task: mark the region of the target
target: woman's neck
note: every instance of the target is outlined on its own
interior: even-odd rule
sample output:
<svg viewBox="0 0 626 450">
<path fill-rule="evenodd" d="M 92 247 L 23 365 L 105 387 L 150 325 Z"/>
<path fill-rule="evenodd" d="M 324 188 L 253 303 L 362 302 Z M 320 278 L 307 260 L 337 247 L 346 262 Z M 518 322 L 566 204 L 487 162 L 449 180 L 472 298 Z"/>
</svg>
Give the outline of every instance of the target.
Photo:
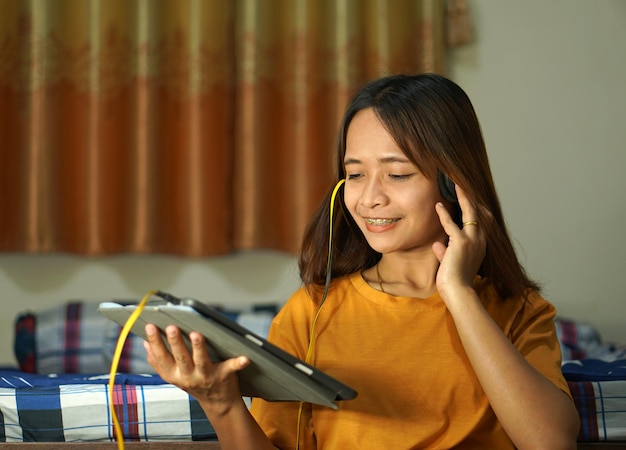
<svg viewBox="0 0 626 450">
<path fill-rule="evenodd" d="M 439 265 L 438 261 L 434 255 L 406 255 L 388 254 L 383 256 L 377 265 L 364 272 L 364 277 L 372 287 L 386 293 L 397 296 L 424 298 L 428 297 L 436 291 L 436 276 Z"/>
</svg>

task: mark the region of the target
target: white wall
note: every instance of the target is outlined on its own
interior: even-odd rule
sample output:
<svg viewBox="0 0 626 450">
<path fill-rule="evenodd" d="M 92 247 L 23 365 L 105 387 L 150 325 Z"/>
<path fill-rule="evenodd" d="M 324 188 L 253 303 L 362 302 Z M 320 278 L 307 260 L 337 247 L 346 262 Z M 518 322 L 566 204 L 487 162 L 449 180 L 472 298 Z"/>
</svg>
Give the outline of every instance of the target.
<svg viewBox="0 0 626 450">
<path fill-rule="evenodd" d="M 484 131 L 496 181 L 508 223 L 529 272 L 545 284 L 544 295 L 556 305 L 562 315 L 589 321 L 600 328 L 605 339 L 626 343 L 626 296 L 623 281 L 626 277 L 626 203 L 623 198 L 626 188 L 626 40 L 626 0 L 527 0 L 523 2 L 484 0 L 470 0 L 477 36 L 475 43 L 451 53 L 450 76 L 465 88 L 475 104 Z M 126 256 L 88 259 L 65 255 L 0 255 L 0 288 L 3 310 L 0 320 L 0 364 L 13 364 L 12 343 L 14 317 L 21 311 L 55 305 L 68 298 L 138 298 L 155 288 L 216 303 L 242 305 L 254 301 L 282 301 L 300 285 L 293 256 L 272 252 L 250 252 L 216 259 L 186 260 L 170 257 Z"/>
<path fill-rule="evenodd" d="M 451 56 L 450 76 L 466 89 L 475 105 L 484 133 L 495 179 L 508 223 L 529 273 L 543 283 L 545 296 L 556 305 L 561 315 L 589 321 L 599 327 L 605 339 L 626 343 L 626 200 L 626 0 L 535 0 L 517 1 L 469 0 L 478 36 L 474 44 L 454 51 Z"/>
</svg>

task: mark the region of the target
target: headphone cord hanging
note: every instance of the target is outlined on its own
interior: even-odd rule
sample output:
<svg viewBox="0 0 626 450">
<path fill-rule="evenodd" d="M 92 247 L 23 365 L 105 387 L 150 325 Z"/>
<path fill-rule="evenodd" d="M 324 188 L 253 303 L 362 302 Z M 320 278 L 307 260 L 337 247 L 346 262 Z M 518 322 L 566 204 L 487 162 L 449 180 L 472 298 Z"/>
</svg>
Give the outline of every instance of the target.
<svg viewBox="0 0 626 450">
<path fill-rule="evenodd" d="M 323 305 L 326 299 L 332 277 L 332 265 L 333 249 L 332 245 L 333 227 L 333 216 L 335 199 L 340 187 L 345 183 L 345 179 L 341 179 L 335 186 L 331 195 L 330 204 L 329 232 L 328 253 L 325 284 L 322 297 L 311 325 L 309 343 L 305 359 L 305 363 L 309 364 L 313 355 L 315 327 Z M 299 450 L 300 446 L 300 442 L 301 424 L 304 402 L 300 402 L 298 410 L 296 441 L 296 450 Z"/>
<path fill-rule="evenodd" d="M 114 436 L 118 444 L 118 450 L 124 450 L 124 435 L 116 412 L 114 399 L 115 381 L 117 371 L 121 357 L 123 348 L 129 333 L 142 311 L 147 302 L 150 297 L 159 293 L 159 290 L 151 290 L 146 294 L 125 323 L 119 335 L 112 359 L 109 376 L 108 391 L 108 400 L 110 413 L 113 421 L 114 431 Z"/>
</svg>

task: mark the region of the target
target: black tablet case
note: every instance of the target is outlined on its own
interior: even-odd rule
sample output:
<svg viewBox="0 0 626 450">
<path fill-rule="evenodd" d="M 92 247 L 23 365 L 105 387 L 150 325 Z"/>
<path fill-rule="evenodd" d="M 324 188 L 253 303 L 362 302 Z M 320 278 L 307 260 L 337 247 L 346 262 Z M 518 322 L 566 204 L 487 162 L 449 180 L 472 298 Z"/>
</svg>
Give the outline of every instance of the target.
<svg viewBox="0 0 626 450">
<path fill-rule="evenodd" d="M 194 299 L 179 299 L 180 305 L 167 302 L 147 303 L 130 331 L 146 339 L 144 328 L 147 323 L 154 323 L 163 333 L 167 325 L 177 325 L 185 335 L 192 331 L 197 331 L 204 335 L 207 341 L 207 348 L 212 360 L 216 362 L 238 356 L 247 356 L 252 363 L 238 373 L 242 395 L 262 398 L 269 401 L 300 401 L 323 405 L 336 409 L 335 401 L 354 399 L 357 394 L 354 390 L 312 366 L 273 345 L 263 338 L 253 333 L 207 305 Z M 106 302 L 99 305 L 98 312 L 123 326 L 137 306 Z M 185 337 L 188 347 L 190 341 Z"/>
</svg>

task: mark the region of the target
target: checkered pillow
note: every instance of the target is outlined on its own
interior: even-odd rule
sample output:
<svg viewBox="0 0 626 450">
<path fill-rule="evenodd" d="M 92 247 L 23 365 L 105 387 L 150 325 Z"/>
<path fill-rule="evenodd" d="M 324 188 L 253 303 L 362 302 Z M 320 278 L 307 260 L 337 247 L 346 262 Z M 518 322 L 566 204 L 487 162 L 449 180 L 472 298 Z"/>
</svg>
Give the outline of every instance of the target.
<svg viewBox="0 0 626 450">
<path fill-rule="evenodd" d="M 14 350 L 21 372 L 44 374 L 59 373 L 106 373 L 110 371 L 110 365 L 121 327 L 97 312 L 100 301 L 81 301 L 69 301 L 61 305 L 38 312 L 25 312 L 16 318 Z M 249 311 L 224 312 L 232 319 L 259 335 L 266 337 L 271 320 L 278 309 L 278 305 L 257 305 Z M 154 373 L 153 369 L 148 365 L 142 339 L 132 334 L 126 340 L 117 371 L 127 373 Z M 112 300 L 119 303 L 127 303 L 135 301 Z"/>
<path fill-rule="evenodd" d="M 14 350 L 20 369 L 25 372 L 42 374 L 59 373 L 101 373 L 108 372 L 110 368 L 110 359 L 107 354 L 112 355 L 121 328 L 98 313 L 97 309 L 100 302 L 94 301 L 70 301 L 59 306 L 36 312 L 25 312 L 16 318 Z M 145 351 L 140 338 L 130 335 L 125 344 L 122 358 L 119 371 L 130 372 L 144 371 L 153 372 L 145 361 Z"/>
<path fill-rule="evenodd" d="M 626 359 L 626 345 L 609 342 L 604 341 L 598 330 L 593 326 L 587 322 L 577 321 L 561 317 L 557 317 L 555 320 L 557 335 L 561 348 L 563 361 L 590 359 L 597 359 L 609 362 Z"/>
</svg>

